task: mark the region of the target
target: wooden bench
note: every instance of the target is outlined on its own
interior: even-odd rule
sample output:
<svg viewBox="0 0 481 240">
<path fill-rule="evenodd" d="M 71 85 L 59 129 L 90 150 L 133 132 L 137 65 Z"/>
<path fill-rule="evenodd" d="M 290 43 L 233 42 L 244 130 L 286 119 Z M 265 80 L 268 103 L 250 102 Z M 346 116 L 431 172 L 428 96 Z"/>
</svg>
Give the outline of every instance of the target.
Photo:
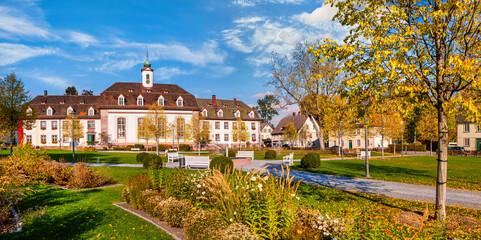
<svg viewBox="0 0 481 240">
<path fill-rule="evenodd" d="M 132 148 L 129 150 L 134 151 L 140 151 L 140 148 Z"/>
<path fill-rule="evenodd" d="M 177 160 L 183 156 L 181 155 L 177 152 L 167 152 L 168 163 L 169 162 L 174 162 L 174 160 Z"/>
<path fill-rule="evenodd" d="M 251 158 L 253 161 L 254 157 L 254 151 L 239 151 L 236 153 L 236 157 L 242 157 Z"/>
<path fill-rule="evenodd" d="M 283 163 L 284 163 L 290 166 L 293 165 L 293 159 L 294 153 L 290 153 L 289 155 L 283 156 Z"/>
<path fill-rule="evenodd" d="M 185 168 L 190 169 L 191 166 L 202 166 L 208 168 L 209 168 L 210 163 L 210 159 L 209 156 L 184 156 L 184 164 Z"/>
<path fill-rule="evenodd" d="M 361 159 L 366 157 L 366 152 L 364 151 L 359 152 L 361 153 L 357 153 L 357 159 Z M 371 151 L 368 151 L 368 158 L 372 157 L 371 156 Z"/>
</svg>

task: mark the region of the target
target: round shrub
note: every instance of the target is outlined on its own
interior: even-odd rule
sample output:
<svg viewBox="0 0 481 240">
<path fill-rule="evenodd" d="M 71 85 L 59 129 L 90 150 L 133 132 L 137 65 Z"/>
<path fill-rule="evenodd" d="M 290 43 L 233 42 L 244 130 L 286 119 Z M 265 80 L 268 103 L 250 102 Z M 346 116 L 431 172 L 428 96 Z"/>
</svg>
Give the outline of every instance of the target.
<svg viewBox="0 0 481 240">
<path fill-rule="evenodd" d="M 301 167 L 304 168 L 319 168 L 321 165 L 320 158 L 319 154 L 315 153 L 309 153 L 305 155 L 304 155 L 302 159 L 301 160 Z"/>
<path fill-rule="evenodd" d="M 233 169 L 233 161 L 229 158 L 224 156 L 220 156 L 211 160 L 210 165 L 209 164 L 210 169 L 217 169 L 223 173 L 230 173 Z"/>
<path fill-rule="evenodd" d="M 144 157 L 142 163 L 143 163 L 143 167 L 144 169 L 148 169 L 150 162 L 153 158 L 157 156 L 156 154 L 148 154 L 148 155 Z"/>
<path fill-rule="evenodd" d="M 180 144 L 179 147 L 179 151 L 189 151 L 191 150 L 191 146 L 186 144 Z"/>
<path fill-rule="evenodd" d="M 138 149 L 143 150 L 144 149 L 144 145 L 142 144 L 134 144 L 134 148 L 140 148 Z"/>
<path fill-rule="evenodd" d="M 237 151 L 233 150 L 228 150 L 228 156 L 231 158 L 236 156 Z"/>
<path fill-rule="evenodd" d="M 133 208 L 139 208 L 140 205 L 141 207 L 140 200 L 141 194 L 143 191 L 151 188 L 151 182 L 149 176 L 146 174 L 140 174 L 129 180 L 127 188 L 129 189 L 123 194 L 126 195 L 128 194 L 128 197 L 124 196 L 126 201 L 131 204 Z"/>
<path fill-rule="evenodd" d="M 276 159 L 277 155 L 276 151 L 272 150 L 267 150 L 265 153 L 265 159 Z"/>
<path fill-rule="evenodd" d="M 153 155 L 148 164 L 148 168 L 151 169 L 161 169 L 163 167 L 164 163 L 162 157 L 155 155 Z"/>
<path fill-rule="evenodd" d="M 142 153 L 140 153 L 136 155 L 136 161 L 139 163 L 143 163 L 144 159 L 150 154 L 144 152 Z"/>
</svg>

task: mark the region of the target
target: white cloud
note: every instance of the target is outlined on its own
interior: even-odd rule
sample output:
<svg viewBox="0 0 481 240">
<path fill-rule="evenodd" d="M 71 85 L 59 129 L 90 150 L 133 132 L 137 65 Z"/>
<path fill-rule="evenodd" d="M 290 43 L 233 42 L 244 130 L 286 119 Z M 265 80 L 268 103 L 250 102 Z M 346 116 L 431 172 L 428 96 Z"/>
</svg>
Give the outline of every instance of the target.
<svg viewBox="0 0 481 240">
<path fill-rule="evenodd" d="M 242 7 L 251 7 L 255 6 L 259 4 L 265 3 L 282 4 L 299 4 L 305 1 L 303 0 L 234 0 L 231 2 L 235 5 L 238 5 Z"/>
<path fill-rule="evenodd" d="M 33 70 L 29 72 L 27 72 L 24 74 L 30 78 L 31 78 L 39 80 L 49 85 L 58 89 L 64 89 L 68 86 L 70 85 L 70 84 L 68 80 L 61 77 L 55 76 L 53 76 L 47 73 L 43 72 L 39 70 Z"/>
<path fill-rule="evenodd" d="M 271 91 L 269 91 L 262 93 L 258 93 L 252 96 L 251 97 L 251 98 L 258 99 L 264 98 L 267 95 L 274 95 L 275 93 Z"/>
<path fill-rule="evenodd" d="M 98 43 L 98 40 L 94 37 L 90 35 L 83 33 L 74 31 L 70 31 L 68 34 L 68 41 L 71 42 L 76 43 L 85 48 L 86 47 L 90 46 L 89 45 Z"/>
<path fill-rule="evenodd" d="M 275 125 L 283 118 L 294 113 L 298 114 L 299 110 L 300 111 L 298 106 L 296 105 L 288 105 L 278 110 L 279 115 L 273 117 L 272 121 Z"/>
<path fill-rule="evenodd" d="M 176 67 L 172 68 L 165 67 L 161 67 L 161 68 L 156 69 L 154 77 L 154 79 L 165 80 L 170 80 L 172 77 L 180 75 L 186 75 L 191 74 L 194 72 L 183 71 Z"/>
<path fill-rule="evenodd" d="M 58 49 L 51 48 L 31 47 L 22 44 L 0 43 L 0 66 L 8 65 L 28 58 L 45 55 L 49 55 L 57 53 Z"/>
<path fill-rule="evenodd" d="M 54 37 L 53 34 L 51 34 L 46 26 L 42 26 L 43 20 L 39 18 L 36 19 L 32 19 L 23 12 L 16 9 L 11 8 L 4 6 L 0 6 L 0 36 L 6 38 L 10 38 L 18 36 L 29 37 L 37 37 L 47 39 Z"/>
<path fill-rule="evenodd" d="M 335 7 L 331 7 L 330 5 L 323 5 L 323 6 L 316 9 L 313 12 L 309 13 L 305 12 L 298 15 L 294 16 L 294 18 L 298 18 L 301 22 L 307 25 L 318 27 L 321 25 L 326 23 L 332 21 L 332 19 L 337 12 L 339 10 Z"/>
</svg>

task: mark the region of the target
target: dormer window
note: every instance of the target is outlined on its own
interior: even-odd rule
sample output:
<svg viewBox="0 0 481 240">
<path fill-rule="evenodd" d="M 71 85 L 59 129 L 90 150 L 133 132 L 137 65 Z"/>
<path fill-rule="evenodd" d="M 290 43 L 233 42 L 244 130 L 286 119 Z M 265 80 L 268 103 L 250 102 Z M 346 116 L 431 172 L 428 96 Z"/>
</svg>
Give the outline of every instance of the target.
<svg viewBox="0 0 481 240">
<path fill-rule="evenodd" d="M 53 109 L 50 107 L 49 107 L 46 112 L 46 115 L 50 115 L 48 116 L 53 115 Z"/>
<path fill-rule="evenodd" d="M 46 101 L 42 101 L 41 104 L 46 104 Z"/>
<path fill-rule="evenodd" d="M 139 95 L 137 98 L 137 105 L 139 106 L 143 106 L 144 104 L 144 99 L 142 95 Z"/>
<path fill-rule="evenodd" d="M 83 101 L 80 101 L 80 104 L 85 104 L 85 101 L 81 100 Z"/>
<path fill-rule="evenodd" d="M 254 118 L 254 113 L 252 110 L 249 114 L 249 118 Z"/>
<path fill-rule="evenodd" d="M 74 113 L 74 111 L 72 107 L 70 105 L 67 110 L 67 114 L 70 115 Z"/>
<path fill-rule="evenodd" d="M 128 92 L 133 92 L 133 89 L 128 89 Z"/>
<path fill-rule="evenodd" d="M 94 111 L 93 107 L 90 107 L 88 111 L 88 115 L 91 116 L 95 114 L 95 109 Z"/>
<path fill-rule="evenodd" d="M 32 114 L 32 110 L 30 107 L 26 110 L 27 116 L 31 116 Z"/>
<path fill-rule="evenodd" d="M 208 117 L 206 116 L 208 116 L 208 112 L 207 109 L 203 109 L 202 112 L 202 116 Z"/>
<path fill-rule="evenodd" d="M 183 101 L 182 97 L 179 96 L 178 100 L 177 98 L 177 105 L 178 107 L 182 107 L 183 105 Z"/>
<path fill-rule="evenodd" d="M 241 114 L 240 115 L 240 110 L 237 110 L 234 114 L 236 118 L 240 118 Z"/>
<path fill-rule="evenodd" d="M 59 104 L 65 104 L 65 101 L 63 100 L 59 102 L 61 103 Z"/>
<path fill-rule="evenodd" d="M 218 109 L 217 116 L 219 117 L 223 117 L 223 111 L 221 108 L 219 111 Z"/>
<path fill-rule="evenodd" d="M 120 95 L 118 98 L 118 105 L 122 106 L 125 105 L 125 99 L 123 95 Z"/>
<path fill-rule="evenodd" d="M 164 106 L 165 101 L 163 96 L 160 96 L 158 99 L 158 105 L 160 106 Z"/>
</svg>

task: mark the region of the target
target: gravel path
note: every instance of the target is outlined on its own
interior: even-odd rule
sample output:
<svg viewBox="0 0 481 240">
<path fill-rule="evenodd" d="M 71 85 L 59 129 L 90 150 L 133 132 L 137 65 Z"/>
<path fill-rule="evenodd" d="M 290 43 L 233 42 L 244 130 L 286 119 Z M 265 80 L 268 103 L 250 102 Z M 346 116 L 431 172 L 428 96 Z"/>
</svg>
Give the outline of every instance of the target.
<svg viewBox="0 0 481 240">
<path fill-rule="evenodd" d="M 341 190 L 359 192 L 408 200 L 413 200 L 429 202 L 435 202 L 435 187 L 430 186 L 392 182 L 369 179 L 355 178 L 330 175 L 298 171 L 293 171 L 290 172 L 297 180 L 301 179 L 304 182 L 316 185 L 339 189 Z M 481 191 L 475 191 L 454 189 L 448 188 L 447 193 L 447 204 L 481 210 Z M 258 169 L 267 168 L 271 173 L 276 174 L 274 169 L 281 170 L 282 161 L 270 160 L 253 160 L 250 165 L 244 166 L 238 166 L 237 169 L 241 169 L 247 171 L 254 169 Z M 88 164 L 95 166 L 107 166 L 130 167 L 142 167 L 142 164 Z M 176 163 L 167 163 L 167 167 L 171 168 L 180 166 Z"/>
</svg>

